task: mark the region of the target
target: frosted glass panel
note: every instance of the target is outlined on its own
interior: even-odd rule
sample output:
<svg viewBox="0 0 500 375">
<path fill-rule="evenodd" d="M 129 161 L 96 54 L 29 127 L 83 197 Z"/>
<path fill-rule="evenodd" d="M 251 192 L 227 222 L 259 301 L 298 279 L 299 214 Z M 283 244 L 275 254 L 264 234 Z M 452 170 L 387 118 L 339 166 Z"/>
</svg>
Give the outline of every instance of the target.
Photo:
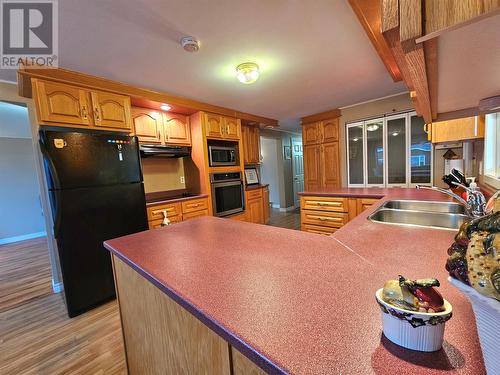
<svg viewBox="0 0 500 375">
<path fill-rule="evenodd" d="M 367 123 L 366 126 L 367 150 L 367 184 L 384 184 L 384 168 L 383 135 L 383 120 Z"/>
<path fill-rule="evenodd" d="M 349 167 L 349 184 L 364 184 L 363 173 L 363 126 L 361 125 L 359 126 L 349 127 L 347 130 L 348 135 Z"/>
<path fill-rule="evenodd" d="M 421 117 L 413 116 L 411 118 L 411 138 L 410 155 L 411 177 L 411 183 L 416 184 L 430 184 L 431 180 L 431 159 L 432 145 L 430 141 L 428 141 L 428 136 L 424 129 L 425 122 Z"/>
<path fill-rule="evenodd" d="M 390 184 L 406 184 L 406 132 L 405 128 L 406 118 L 401 118 L 387 120 L 387 148 L 388 182 Z"/>
</svg>

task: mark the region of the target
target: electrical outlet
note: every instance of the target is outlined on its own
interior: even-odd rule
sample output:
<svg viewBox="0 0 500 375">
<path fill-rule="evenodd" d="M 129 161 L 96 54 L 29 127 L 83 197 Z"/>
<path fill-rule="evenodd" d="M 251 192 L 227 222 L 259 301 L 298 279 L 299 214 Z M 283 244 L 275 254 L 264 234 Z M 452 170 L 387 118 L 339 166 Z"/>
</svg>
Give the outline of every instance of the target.
<svg viewBox="0 0 500 375">
<path fill-rule="evenodd" d="M 180 178 L 180 183 L 183 184 L 185 183 L 185 178 L 186 177 L 182 176 Z"/>
</svg>

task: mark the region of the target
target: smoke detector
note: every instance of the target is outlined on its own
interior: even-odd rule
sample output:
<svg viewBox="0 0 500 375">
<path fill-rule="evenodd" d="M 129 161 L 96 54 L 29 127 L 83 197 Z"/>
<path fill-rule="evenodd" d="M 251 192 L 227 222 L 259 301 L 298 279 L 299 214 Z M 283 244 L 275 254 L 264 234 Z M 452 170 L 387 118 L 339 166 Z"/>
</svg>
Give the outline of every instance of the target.
<svg viewBox="0 0 500 375">
<path fill-rule="evenodd" d="M 196 52 L 199 50 L 200 46 L 200 42 L 196 39 L 195 38 L 190 36 L 186 36 L 181 39 L 181 44 L 185 51 L 192 52 Z"/>
</svg>

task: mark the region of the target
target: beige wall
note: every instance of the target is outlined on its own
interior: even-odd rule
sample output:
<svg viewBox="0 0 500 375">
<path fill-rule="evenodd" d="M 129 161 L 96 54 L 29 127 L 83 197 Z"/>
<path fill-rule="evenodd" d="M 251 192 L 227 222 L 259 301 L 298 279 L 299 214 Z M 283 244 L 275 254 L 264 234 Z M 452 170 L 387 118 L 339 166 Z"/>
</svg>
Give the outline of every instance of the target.
<svg viewBox="0 0 500 375">
<path fill-rule="evenodd" d="M 185 189 L 185 183 L 181 183 L 180 180 L 184 175 L 184 166 L 182 158 L 171 159 L 150 157 L 152 158 L 145 158 L 141 160 L 143 171 L 145 193 L 182 189 Z"/>
<path fill-rule="evenodd" d="M 340 152 L 342 185 L 343 187 L 347 186 L 347 171 L 345 132 L 346 124 L 354 121 L 386 114 L 413 109 L 413 105 L 409 93 L 405 93 L 399 95 L 381 99 L 358 105 L 348 107 L 341 109 L 340 130 Z"/>
</svg>

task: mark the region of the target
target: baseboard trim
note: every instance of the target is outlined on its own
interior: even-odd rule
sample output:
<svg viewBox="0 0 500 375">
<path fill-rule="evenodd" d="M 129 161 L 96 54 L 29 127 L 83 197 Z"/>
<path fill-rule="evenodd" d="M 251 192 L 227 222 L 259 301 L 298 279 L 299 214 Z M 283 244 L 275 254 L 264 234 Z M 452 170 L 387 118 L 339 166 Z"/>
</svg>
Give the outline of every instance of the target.
<svg viewBox="0 0 500 375">
<path fill-rule="evenodd" d="M 55 282 L 53 278 L 52 281 L 52 288 L 54 293 L 61 293 L 63 290 L 63 283 L 61 282 Z"/>
<path fill-rule="evenodd" d="M 37 238 L 46 236 L 48 234 L 44 231 L 42 232 L 37 232 L 24 235 L 11 237 L 5 238 L 0 239 L 0 245 L 8 244 L 25 240 Z"/>
<path fill-rule="evenodd" d="M 282 212 L 289 212 L 294 210 L 297 208 L 294 206 L 289 206 L 291 207 L 281 208 L 279 209 L 281 213 Z"/>
</svg>

